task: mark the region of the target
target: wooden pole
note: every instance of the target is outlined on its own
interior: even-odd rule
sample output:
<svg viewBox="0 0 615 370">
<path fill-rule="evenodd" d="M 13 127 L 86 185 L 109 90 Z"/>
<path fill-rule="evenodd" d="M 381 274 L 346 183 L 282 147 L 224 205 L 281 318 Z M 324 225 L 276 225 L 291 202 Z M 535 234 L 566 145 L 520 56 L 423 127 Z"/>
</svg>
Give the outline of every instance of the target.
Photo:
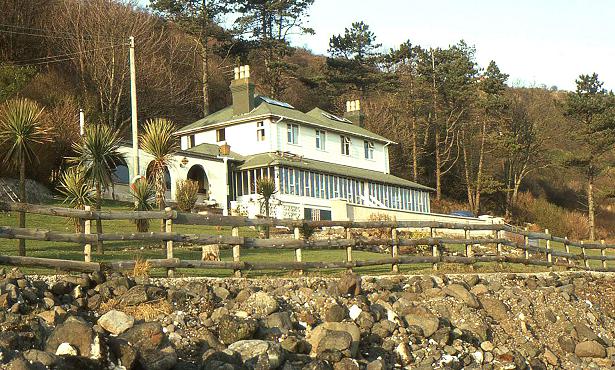
<svg viewBox="0 0 615 370">
<path fill-rule="evenodd" d="M 348 246 L 346 249 L 346 260 L 347 262 L 351 262 L 352 260 L 352 246 Z M 349 228 L 345 228 L 345 238 L 347 239 L 351 239 L 351 229 Z M 352 267 L 351 269 L 350 267 L 346 270 L 350 273 L 352 273 Z"/>
<path fill-rule="evenodd" d="M 432 244 L 432 256 L 434 257 L 438 257 L 439 253 L 438 246 L 438 244 L 434 244 L 433 246 Z M 435 233 L 434 228 L 430 227 L 429 229 L 430 239 L 433 239 L 435 235 Z M 433 272 L 438 270 L 438 263 L 436 262 L 435 261 L 432 265 Z"/>
<path fill-rule="evenodd" d="M 584 264 L 584 265 L 587 269 L 589 266 L 589 260 L 587 259 L 587 255 L 586 248 L 584 247 L 582 247 L 582 253 Z M 580 241 L 581 245 L 585 244 L 584 243 L 584 241 Z"/>
<path fill-rule="evenodd" d="M 472 257 L 472 248 L 471 244 L 467 243 L 466 245 L 465 243 L 465 256 L 468 257 Z M 470 230 L 468 229 L 464 229 L 464 237 L 466 240 L 470 239 Z"/>
<path fill-rule="evenodd" d="M 84 261 L 87 262 L 91 262 L 91 251 L 92 247 L 91 243 L 85 243 L 84 246 Z M 84 222 L 84 234 L 91 234 L 91 220 L 89 219 L 85 219 Z M 91 211 L 91 206 L 87 205 L 83 208 L 87 211 Z"/>
<path fill-rule="evenodd" d="M 604 248 L 605 242 L 605 240 L 601 240 L 601 243 L 603 247 L 601 250 L 601 255 L 603 258 L 606 257 L 606 249 Z M 607 268 L 607 263 L 606 259 L 603 259 L 602 262 L 602 268 Z"/>
<path fill-rule="evenodd" d="M 301 248 L 297 248 L 296 250 L 295 248 L 295 258 L 297 262 L 302 262 L 302 250 Z M 301 237 L 300 229 L 296 226 L 293 231 L 294 237 L 294 239 L 299 240 Z M 299 275 L 303 275 L 305 271 L 301 270 L 297 270 Z"/>
<path fill-rule="evenodd" d="M 170 259 L 174 258 L 173 241 L 171 240 L 167 240 L 166 243 L 166 259 Z M 164 220 L 165 224 L 165 233 L 172 233 L 173 220 L 170 218 Z M 174 277 L 174 272 L 175 272 L 174 268 L 167 268 L 167 276 L 170 277 Z M 171 208 L 166 206 L 165 211 L 170 213 L 171 209 Z"/>
<path fill-rule="evenodd" d="M 233 259 L 234 262 L 240 262 L 240 245 L 233 245 L 232 249 Z M 231 234 L 233 236 L 239 236 L 239 228 L 237 227 L 232 227 Z M 239 270 L 234 270 L 234 273 L 235 277 L 241 277 L 242 275 L 241 270 L 237 269 Z"/>
<path fill-rule="evenodd" d="M 552 264 L 551 242 L 550 240 L 549 229 L 545 229 L 545 234 L 549 235 L 549 238 L 547 238 L 546 243 L 546 254 L 547 262 L 550 264 Z M 550 265 L 550 269 L 553 269 L 552 265 L 551 267 Z"/>
<path fill-rule="evenodd" d="M 502 243 L 498 242 L 496 245 L 496 254 L 497 256 L 501 256 L 502 254 L 502 250 L 503 246 Z M 502 231 L 503 230 L 496 230 L 495 235 L 497 240 L 501 239 Z M 503 262 L 498 262 L 499 269 L 502 270 L 503 270 L 504 267 Z"/>
<path fill-rule="evenodd" d="M 525 259 L 529 259 L 529 256 L 530 258 L 528 247 L 529 249 L 529 238 L 526 234 L 524 237 L 524 243 L 525 249 L 524 251 Z M 525 231 L 528 231 L 528 229 L 529 228 L 525 227 Z"/>
<path fill-rule="evenodd" d="M 392 228 L 391 230 L 392 244 L 392 258 L 395 258 L 394 259 L 399 257 L 398 236 L 398 231 L 396 228 Z M 399 266 L 397 263 L 393 263 L 392 266 L 392 272 L 395 273 L 399 273 Z"/>
<path fill-rule="evenodd" d="M 567 236 L 563 239 L 565 239 L 565 252 L 568 254 L 570 254 L 570 247 L 568 243 L 568 238 Z M 571 258 L 567 258 L 568 264 L 571 265 L 573 264 L 573 260 Z"/>
</svg>

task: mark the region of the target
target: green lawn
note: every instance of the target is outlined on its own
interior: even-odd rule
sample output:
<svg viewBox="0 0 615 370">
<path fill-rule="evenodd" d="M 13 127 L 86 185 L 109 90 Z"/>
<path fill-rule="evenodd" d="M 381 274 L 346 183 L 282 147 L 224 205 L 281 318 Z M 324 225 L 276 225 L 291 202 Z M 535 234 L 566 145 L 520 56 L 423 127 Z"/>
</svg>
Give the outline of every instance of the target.
<svg viewBox="0 0 615 370">
<path fill-rule="evenodd" d="M 92 261 L 112 261 L 154 258 L 165 258 L 165 250 L 161 244 L 141 241 L 117 241 L 105 243 L 105 254 L 96 254 L 96 246 L 92 245 Z M 78 244 L 28 240 L 27 245 L 27 256 L 77 260 L 83 260 L 83 247 Z M 241 259 L 250 262 L 275 261 L 293 261 L 295 257 L 293 250 L 265 249 L 241 249 Z M 26 228 L 37 228 L 62 232 L 74 232 L 72 222 L 64 218 L 51 216 L 27 214 Z M 303 250 L 303 261 L 345 261 L 345 251 L 341 249 Z M 492 263 L 480 263 L 473 266 L 450 264 L 445 265 L 441 264 L 439 272 L 446 273 L 475 271 L 480 272 L 502 271 L 499 265 Z M 174 225 L 175 232 L 191 234 L 231 235 L 230 227 L 219 228 L 208 226 Z M 181 259 L 199 260 L 201 256 L 200 246 L 190 245 L 182 245 L 175 243 L 174 256 Z M 176 276 L 188 275 L 193 276 L 214 276 L 218 277 L 231 276 L 232 272 L 228 270 L 198 269 L 177 269 Z M 104 232 L 128 232 L 135 231 L 135 226 L 130 221 L 103 221 Z M 17 240 L 0 239 L 0 255 L 17 255 Z M 278 276 L 297 275 L 294 271 L 246 271 L 243 276 Z M 392 266 L 376 266 L 357 268 L 356 272 L 364 274 L 389 274 Z M 430 264 L 400 265 L 401 273 L 424 272 L 432 272 Z M 384 254 L 355 250 L 353 254 L 353 260 L 371 260 L 385 258 Z M 0 226 L 17 226 L 17 213 L 0 212 Z M 503 271 L 524 272 L 546 270 L 540 267 L 504 264 Z M 103 208 L 109 210 L 130 210 L 131 204 L 115 202 L 105 202 Z M 308 275 L 339 274 L 344 270 L 309 270 Z M 256 237 L 259 232 L 250 228 L 241 228 L 240 236 Z M 450 253 L 463 254 L 464 245 L 449 245 L 446 249 Z M 232 260 L 231 250 L 224 248 L 221 252 L 221 260 Z M 151 221 L 150 230 L 159 230 L 160 221 Z M 51 270 L 39 269 L 27 269 L 28 272 L 53 273 Z M 552 242 L 552 249 L 564 250 L 563 246 Z M 164 270 L 153 270 L 151 275 L 164 275 Z M 599 266 L 601 261 L 592 261 L 592 266 Z M 579 253 L 575 248 L 571 248 L 571 253 Z M 59 201 L 51 204 L 63 206 Z M 598 250 L 587 253 L 600 254 Z M 95 230 L 94 223 L 91 228 Z"/>
</svg>

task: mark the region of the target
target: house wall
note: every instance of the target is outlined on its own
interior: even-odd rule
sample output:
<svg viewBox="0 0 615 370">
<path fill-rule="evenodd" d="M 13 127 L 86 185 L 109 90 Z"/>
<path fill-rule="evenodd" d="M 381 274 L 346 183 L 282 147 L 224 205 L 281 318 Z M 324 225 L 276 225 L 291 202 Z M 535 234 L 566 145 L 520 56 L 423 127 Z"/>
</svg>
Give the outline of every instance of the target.
<svg viewBox="0 0 615 370">
<path fill-rule="evenodd" d="M 357 136 L 345 135 L 351 137 L 350 155 L 341 155 L 341 140 L 340 133 L 325 130 L 326 134 L 325 146 L 324 150 L 316 149 L 316 128 L 308 125 L 297 124 L 299 127 L 298 144 L 287 143 L 287 120 L 272 121 L 271 119 L 264 119 L 265 137 L 265 141 L 257 141 L 257 121 L 237 124 L 225 127 L 225 141 L 231 146 L 231 150 L 242 155 L 251 155 L 278 151 L 289 152 L 306 158 L 372 170 L 382 172 L 389 173 L 389 164 L 388 147 L 383 143 L 374 140 L 374 152 L 373 159 L 366 159 L 364 152 L 364 139 Z M 204 143 L 222 144 L 216 140 L 216 129 L 195 133 L 195 146 Z M 181 149 L 188 149 L 188 136 L 181 136 Z"/>
<path fill-rule="evenodd" d="M 187 179 L 188 172 L 193 165 L 202 165 L 209 183 L 209 202 L 216 202 L 221 209 L 226 210 L 227 206 L 226 202 L 228 193 L 227 178 L 227 166 L 225 162 L 221 160 L 210 160 L 203 158 L 185 156 L 181 154 L 173 156 L 173 162 L 168 168 L 171 179 L 171 188 L 167 192 L 167 198 L 170 200 L 176 200 L 176 184 L 178 180 Z M 125 200 L 131 200 L 129 185 L 119 184 L 115 186 L 115 193 L 116 199 Z M 153 160 L 153 157 L 146 153 L 139 151 L 140 165 L 140 175 L 145 177 L 148 164 Z M 122 146 L 119 150 L 125 157 L 128 163 L 131 163 L 132 148 L 127 146 Z M 135 178 L 130 165 L 129 166 L 130 177 L 131 181 Z M 107 190 L 106 197 L 112 198 L 111 190 Z M 185 157 L 189 161 L 185 166 L 181 162 Z"/>
</svg>

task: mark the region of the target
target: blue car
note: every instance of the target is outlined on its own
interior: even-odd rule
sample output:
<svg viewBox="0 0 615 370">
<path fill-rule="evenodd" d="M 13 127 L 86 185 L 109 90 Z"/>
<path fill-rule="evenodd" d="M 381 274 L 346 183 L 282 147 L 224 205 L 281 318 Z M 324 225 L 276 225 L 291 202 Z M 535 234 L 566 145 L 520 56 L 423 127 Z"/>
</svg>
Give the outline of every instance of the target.
<svg viewBox="0 0 615 370">
<path fill-rule="evenodd" d="M 471 211 L 467 210 L 458 210 L 456 211 L 452 211 L 450 214 L 450 215 L 462 217 L 474 217 L 474 215 Z"/>
</svg>

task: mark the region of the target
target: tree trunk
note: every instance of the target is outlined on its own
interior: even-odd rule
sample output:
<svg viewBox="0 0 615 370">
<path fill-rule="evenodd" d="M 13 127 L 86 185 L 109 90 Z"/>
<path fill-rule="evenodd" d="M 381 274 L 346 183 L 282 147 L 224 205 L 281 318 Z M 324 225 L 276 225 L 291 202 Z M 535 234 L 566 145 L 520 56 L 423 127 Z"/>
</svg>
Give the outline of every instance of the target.
<svg viewBox="0 0 615 370">
<path fill-rule="evenodd" d="M 588 207 L 589 229 L 589 237 L 590 241 L 595 241 L 595 216 L 594 201 L 593 190 L 594 180 L 593 175 L 590 174 L 588 178 L 587 196 L 588 198 Z"/>
<path fill-rule="evenodd" d="M 474 207 L 473 211 L 476 216 L 478 216 L 480 209 L 480 202 L 482 187 L 482 177 L 484 161 L 484 157 L 486 136 L 487 123 L 484 121 L 482 126 L 481 141 L 480 149 L 478 166 L 476 180 L 475 192 Z"/>
<path fill-rule="evenodd" d="M 474 197 L 474 192 L 472 184 L 472 179 L 470 173 L 470 166 L 465 140 L 462 145 L 463 149 L 462 150 L 464 166 L 464 174 L 466 182 L 466 187 L 468 203 L 469 208 L 472 210 L 475 208 Z"/>
<path fill-rule="evenodd" d="M 265 215 L 268 219 L 270 216 L 270 211 L 269 198 L 265 198 Z M 266 226 L 265 227 L 265 238 L 269 239 L 270 237 L 270 229 L 268 225 Z"/>
<path fill-rule="evenodd" d="M 27 202 L 26 196 L 25 177 L 25 159 L 22 159 L 20 164 L 19 179 L 19 197 L 21 202 Z M 20 256 L 26 256 L 26 244 L 24 239 L 19 239 L 19 246 L 18 251 Z M 19 228 L 26 228 L 26 212 L 19 212 Z"/>
<path fill-rule="evenodd" d="M 206 37 L 201 46 L 202 71 L 202 83 L 203 105 L 203 117 L 209 115 L 209 99 L 208 94 L 209 86 L 209 65 L 208 48 L 207 43 L 208 41 Z"/>
<path fill-rule="evenodd" d="M 417 146 L 416 127 L 416 120 L 414 116 L 412 119 L 412 150 L 413 172 L 413 179 L 415 182 L 418 181 L 418 150 Z"/>
<path fill-rule="evenodd" d="M 435 136 L 435 153 L 436 169 L 435 167 L 436 173 L 436 200 L 439 201 L 441 200 L 441 162 L 439 146 L 439 141 L 440 135 L 438 131 L 436 131 Z"/>
<path fill-rule="evenodd" d="M 100 211 L 101 210 L 102 198 L 102 191 L 100 182 L 96 182 L 96 210 Z M 103 229 L 102 220 L 98 219 L 97 218 L 96 226 L 97 234 L 100 234 L 99 235 L 103 233 Z M 97 253 L 102 254 L 104 254 L 103 242 L 99 239 L 97 242 Z"/>
</svg>

